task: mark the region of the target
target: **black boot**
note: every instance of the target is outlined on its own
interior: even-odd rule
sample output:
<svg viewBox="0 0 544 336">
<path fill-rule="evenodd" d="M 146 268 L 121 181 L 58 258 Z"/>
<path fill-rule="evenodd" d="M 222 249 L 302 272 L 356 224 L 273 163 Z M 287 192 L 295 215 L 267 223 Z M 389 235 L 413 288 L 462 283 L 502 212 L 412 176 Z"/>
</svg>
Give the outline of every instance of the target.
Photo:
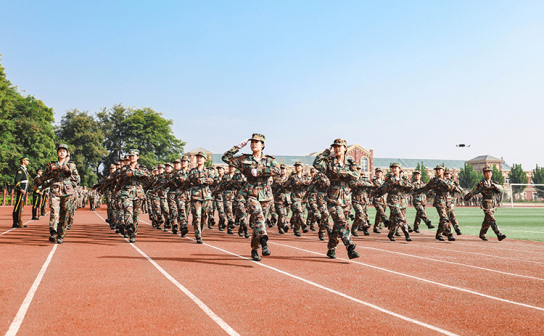
<svg viewBox="0 0 544 336">
<path fill-rule="evenodd" d="M 262 255 L 265 256 L 269 256 L 271 253 L 269 249 L 267 244 L 268 238 L 269 237 L 265 236 L 260 238 L 260 242 L 262 247 Z"/>
<path fill-rule="evenodd" d="M 251 256 L 253 260 L 257 261 L 261 261 L 261 257 L 259 255 L 257 250 L 252 250 L 251 252 Z"/>
<path fill-rule="evenodd" d="M 435 228 L 435 225 L 434 227 L 429 219 L 426 223 L 426 224 L 429 229 L 431 229 Z"/>
<path fill-rule="evenodd" d="M 497 235 L 498 240 L 501 241 L 506 238 L 506 235 L 505 235 L 501 233 L 502 234 Z"/>
<path fill-rule="evenodd" d="M 369 236 L 368 228 L 364 227 L 362 230 L 364 235 L 367 236 Z"/>
<path fill-rule="evenodd" d="M 244 228 L 241 224 L 238 231 L 238 235 L 241 237 L 245 236 L 244 235 Z"/>
<path fill-rule="evenodd" d="M 172 233 L 175 234 L 179 233 L 178 232 L 178 225 L 176 224 L 174 224 L 172 229 Z"/>
<path fill-rule="evenodd" d="M 50 231 L 50 235 L 49 240 L 50 242 L 55 243 L 56 241 L 56 231 L 51 229 Z"/>
<path fill-rule="evenodd" d="M 187 227 L 185 226 L 183 227 L 181 227 L 180 231 L 181 237 L 185 237 L 189 231 Z"/>
<path fill-rule="evenodd" d="M 435 240 L 436 239 L 440 241 L 444 241 L 446 240 L 442 237 L 441 232 L 437 232 L 435 236 Z"/>
<path fill-rule="evenodd" d="M 243 232 L 244 230 L 244 236 L 245 238 L 249 238 L 248 228 L 249 227 L 245 226 Z"/>
<path fill-rule="evenodd" d="M 361 257 L 360 256 L 355 250 L 356 245 L 354 244 L 352 244 L 347 247 L 348 255 L 349 259 L 353 259 Z"/>
<path fill-rule="evenodd" d="M 330 259 L 334 259 L 338 258 L 336 256 L 335 250 L 331 249 L 329 249 L 327 253 L 327 255 Z"/>
</svg>

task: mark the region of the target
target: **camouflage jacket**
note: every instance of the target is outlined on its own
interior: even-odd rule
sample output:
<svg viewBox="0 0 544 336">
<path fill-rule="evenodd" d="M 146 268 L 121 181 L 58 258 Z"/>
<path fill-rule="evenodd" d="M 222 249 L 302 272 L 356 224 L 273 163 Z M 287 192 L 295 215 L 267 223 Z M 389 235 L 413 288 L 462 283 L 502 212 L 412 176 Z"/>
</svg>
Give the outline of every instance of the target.
<svg viewBox="0 0 544 336">
<path fill-rule="evenodd" d="M 482 194 L 481 206 L 485 208 L 489 208 L 490 206 L 495 207 L 496 205 L 496 197 L 500 196 L 504 192 L 504 188 L 499 184 L 494 181 L 484 179 L 481 181 L 465 196 L 465 200 L 468 201 L 472 197 L 478 194 Z"/>
<path fill-rule="evenodd" d="M 237 175 L 236 174 L 235 172 L 231 177 L 230 174 L 224 174 L 220 182 L 219 188 L 223 195 L 224 200 L 229 200 L 229 201 L 233 200 L 238 189 L 237 186 L 236 182 L 233 177 Z"/>
<path fill-rule="evenodd" d="M 404 193 L 411 191 L 413 187 L 409 180 L 405 178 L 397 178 L 392 175 L 387 178 L 381 186 L 377 189 L 375 193 L 376 197 L 380 197 L 387 193 L 387 205 L 391 208 L 400 208 L 402 209 L 406 207 L 406 202 L 402 200 L 404 197 Z"/>
<path fill-rule="evenodd" d="M 61 164 L 57 161 L 54 161 L 49 163 L 43 175 L 36 181 L 38 186 L 47 180 L 50 188 L 50 194 L 54 196 L 74 195 L 74 188 L 80 183 L 80 178 L 75 164 L 70 162 Z"/>
<path fill-rule="evenodd" d="M 274 157 L 265 154 L 260 160 L 256 160 L 252 154 L 244 154 L 236 156 L 234 155 L 240 150 L 236 145 L 222 156 L 222 160 L 226 163 L 235 167 L 246 177 L 247 181 L 240 191 L 239 194 L 244 197 L 252 197 L 257 198 L 258 201 L 271 201 L 273 198 L 272 190 L 268 181 L 268 177 L 280 174 L 280 169 Z M 255 168 L 257 172 L 257 177 L 253 176 L 251 172 Z"/>
<path fill-rule="evenodd" d="M 361 175 L 358 180 L 349 181 L 349 185 L 351 189 L 353 197 L 353 202 L 358 204 L 367 205 L 368 201 L 367 195 L 368 191 L 372 189 L 374 185 L 366 176 Z"/>
<path fill-rule="evenodd" d="M 440 178 L 437 176 L 430 180 L 429 183 L 422 187 L 413 191 L 414 196 L 415 195 L 432 190 L 435 195 L 434 199 L 433 206 L 438 207 L 445 207 L 448 194 L 454 187 L 452 182 L 448 179 Z"/>
<path fill-rule="evenodd" d="M 382 197 L 377 197 L 375 194 L 376 191 L 383 185 L 384 181 L 385 180 L 374 178 L 371 182 L 373 185 L 374 186 L 369 188 L 372 190 L 373 204 L 377 204 L 384 205 L 385 203 L 385 199 L 382 195 Z"/>
<path fill-rule="evenodd" d="M 447 205 L 454 205 L 455 203 L 455 194 L 462 194 L 462 190 L 457 182 L 450 179 L 448 180 L 453 184 L 453 189 L 447 193 L 446 200 Z"/>
<path fill-rule="evenodd" d="M 428 192 L 416 194 L 413 194 L 412 202 L 414 206 L 420 204 L 426 204 L 427 200 L 427 195 L 429 191 Z M 426 183 L 420 180 L 420 181 L 413 180 L 412 183 L 414 190 L 417 190 L 422 188 L 425 187 Z"/>
<path fill-rule="evenodd" d="M 348 187 L 348 183 L 353 180 L 357 180 L 359 175 L 357 171 L 352 170 L 346 162 L 341 164 L 336 157 L 329 156 L 331 150 L 327 149 L 315 158 L 313 165 L 317 170 L 325 174 L 330 179 L 330 185 L 327 191 L 326 201 L 331 204 L 345 206 L 350 200 L 350 196 Z"/>
<path fill-rule="evenodd" d="M 312 179 L 307 193 L 309 202 L 318 201 L 324 200 L 324 198 L 330 185 L 330 181 L 325 174 L 321 172 L 317 172 Z"/>
<path fill-rule="evenodd" d="M 278 175 L 280 176 L 275 176 L 272 183 L 272 189 L 275 203 L 281 205 L 290 203 L 290 198 L 288 198 L 288 192 L 285 188 L 285 186 L 289 178 L 288 174 L 284 176 Z"/>
<path fill-rule="evenodd" d="M 211 200 L 212 196 L 210 187 L 214 185 L 215 181 L 211 172 L 207 169 L 199 170 L 197 166 L 189 171 L 187 178 L 190 184 L 191 188 L 191 200 L 198 201 Z"/>
<path fill-rule="evenodd" d="M 125 197 L 134 196 L 140 199 L 144 199 L 145 197 L 143 187 L 144 183 L 148 180 L 149 176 L 149 172 L 147 168 L 137 163 L 133 169 L 130 165 L 125 166 L 122 170 L 120 179 L 121 185 L 121 192 L 120 196 Z M 131 173 L 131 176 L 128 175 Z"/>
<path fill-rule="evenodd" d="M 299 175 L 293 172 L 283 187 L 291 192 L 290 196 L 292 201 L 301 201 L 304 197 L 306 193 L 311 182 L 310 176 L 304 175 Z"/>
</svg>

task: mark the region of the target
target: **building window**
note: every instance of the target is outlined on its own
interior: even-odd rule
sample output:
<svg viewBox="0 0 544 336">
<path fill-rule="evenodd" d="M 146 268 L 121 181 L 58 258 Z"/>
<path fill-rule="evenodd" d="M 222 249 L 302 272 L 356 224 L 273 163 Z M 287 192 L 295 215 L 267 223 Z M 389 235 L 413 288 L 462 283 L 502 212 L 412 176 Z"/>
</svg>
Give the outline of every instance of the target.
<svg viewBox="0 0 544 336">
<path fill-rule="evenodd" d="M 365 157 L 364 156 L 361 160 L 361 165 L 362 171 L 368 171 L 368 159 Z"/>
</svg>

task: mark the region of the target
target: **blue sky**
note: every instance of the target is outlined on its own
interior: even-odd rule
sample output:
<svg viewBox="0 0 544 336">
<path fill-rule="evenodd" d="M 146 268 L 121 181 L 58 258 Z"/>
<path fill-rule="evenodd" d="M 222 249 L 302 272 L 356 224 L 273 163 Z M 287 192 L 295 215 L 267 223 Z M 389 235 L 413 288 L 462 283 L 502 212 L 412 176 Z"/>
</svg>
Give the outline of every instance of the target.
<svg viewBox="0 0 544 336">
<path fill-rule="evenodd" d="M 55 109 L 57 121 L 67 109 L 76 108 L 92 112 L 121 103 L 128 106 L 151 107 L 173 120 L 175 135 L 187 143 L 186 151 L 200 146 L 219 154 L 255 131 L 267 135 L 267 152 L 271 154 L 302 155 L 326 148 L 333 139 L 340 137 L 374 150 L 376 157 L 467 159 L 486 154 L 504 158 L 508 164 L 522 163 L 525 169 L 544 164 L 544 143 L 542 135 L 544 96 L 544 1 L 87 1 L 3 1 L 0 7 L 0 54 L 9 79 L 22 90 L 39 98 Z M 471 144 L 470 148 L 460 149 L 454 146 L 459 143 Z"/>
</svg>

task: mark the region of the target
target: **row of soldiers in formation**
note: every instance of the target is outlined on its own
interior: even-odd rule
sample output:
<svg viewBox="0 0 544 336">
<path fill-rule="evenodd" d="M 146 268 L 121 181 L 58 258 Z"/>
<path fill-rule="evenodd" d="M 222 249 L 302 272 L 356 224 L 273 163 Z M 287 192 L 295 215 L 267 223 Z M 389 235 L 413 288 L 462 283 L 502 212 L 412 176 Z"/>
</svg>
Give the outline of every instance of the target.
<svg viewBox="0 0 544 336">
<path fill-rule="evenodd" d="M 433 206 L 437 209 L 440 219 L 435 239 L 454 241 L 453 230 L 460 232 L 454 212 L 453 194 L 461 192 L 459 185 L 445 177 L 444 167 L 436 166 L 436 176 L 427 185 L 420 181 L 420 174 L 415 173 L 413 181 L 402 175 L 400 165 L 392 163 L 389 176 L 384 178 L 381 171 L 377 169 L 375 179 L 371 182 L 346 155 L 347 143 L 342 139 L 336 139 L 331 146 L 316 156 L 310 175 L 303 174 L 302 163 L 295 164 L 295 172 L 289 175 L 285 166 L 279 166 L 274 157 L 261 153 L 265 146 L 265 136 L 255 133 L 251 138 L 240 142 L 224 154 L 222 159 L 229 167 L 227 173 L 220 167 L 216 172 L 205 167 L 207 155 L 201 152 L 196 155 L 198 165 L 190 170 L 187 158 L 150 170 L 138 163 L 139 155 L 138 150 L 130 150 L 125 160 L 110 168 L 110 175 L 93 188 L 105 194 L 108 201 L 108 217 L 111 227 L 122 233 L 133 243 L 136 239 L 140 210 L 146 207 L 154 227 L 169 229 L 184 236 L 188 233 L 187 217 L 190 210 L 196 242 L 202 243 L 202 232 L 205 226 L 214 227 L 214 210 L 219 214 L 218 228 L 231 233 L 238 223 L 240 235 L 249 237 L 248 228 L 252 228 L 251 255 L 254 260 L 261 260 L 258 250 L 262 247 L 262 256 L 270 255 L 267 228 L 276 224 L 280 233 L 285 233 L 292 227 L 294 234 L 298 236 L 317 225 L 319 238 L 323 240 L 328 235 L 328 258 L 336 258 L 336 248 L 340 241 L 345 245 L 350 259 L 360 257 L 351 238 L 359 229 L 369 235 L 370 223 L 365 209 L 371 201 L 377 212 L 372 232 L 378 233 L 382 224 L 388 228 L 388 238 L 393 241 L 400 228 L 403 232 L 407 241 L 411 240 L 410 231 L 419 232 L 420 221 L 433 228 L 424 210 L 428 193 L 434 193 Z M 69 161 L 68 145 L 59 145 L 57 152 L 59 160 L 49 164 L 44 174 L 36 180 L 36 185 L 50 188 L 51 201 L 50 230 L 52 242 L 62 243 L 70 216 L 75 209 L 75 190 L 80 181 L 75 165 Z M 485 217 L 480 234 L 480 239 L 487 240 L 486 233 L 490 226 L 501 240 L 505 238 L 498 228 L 493 214 L 496 208 L 496 196 L 502 192 L 502 187 L 491 180 L 491 169 L 484 169 L 485 178 L 470 192 L 463 197 L 468 201 L 474 195 L 481 194 Z M 409 227 L 405 214 L 410 192 L 417 212 L 414 228 Z M 236 154 L 250 142 L 252 154 Z M 292 213 L 290 223 L 286 222 L 289 206 Z M 355 213 L 352 224 L 347 223 L 353 209 Z M 385 215 L 386 204 L 390 210 L 390 216 Z M 303 216 L 308 208 L 308 217 Z"/>
</svg>

